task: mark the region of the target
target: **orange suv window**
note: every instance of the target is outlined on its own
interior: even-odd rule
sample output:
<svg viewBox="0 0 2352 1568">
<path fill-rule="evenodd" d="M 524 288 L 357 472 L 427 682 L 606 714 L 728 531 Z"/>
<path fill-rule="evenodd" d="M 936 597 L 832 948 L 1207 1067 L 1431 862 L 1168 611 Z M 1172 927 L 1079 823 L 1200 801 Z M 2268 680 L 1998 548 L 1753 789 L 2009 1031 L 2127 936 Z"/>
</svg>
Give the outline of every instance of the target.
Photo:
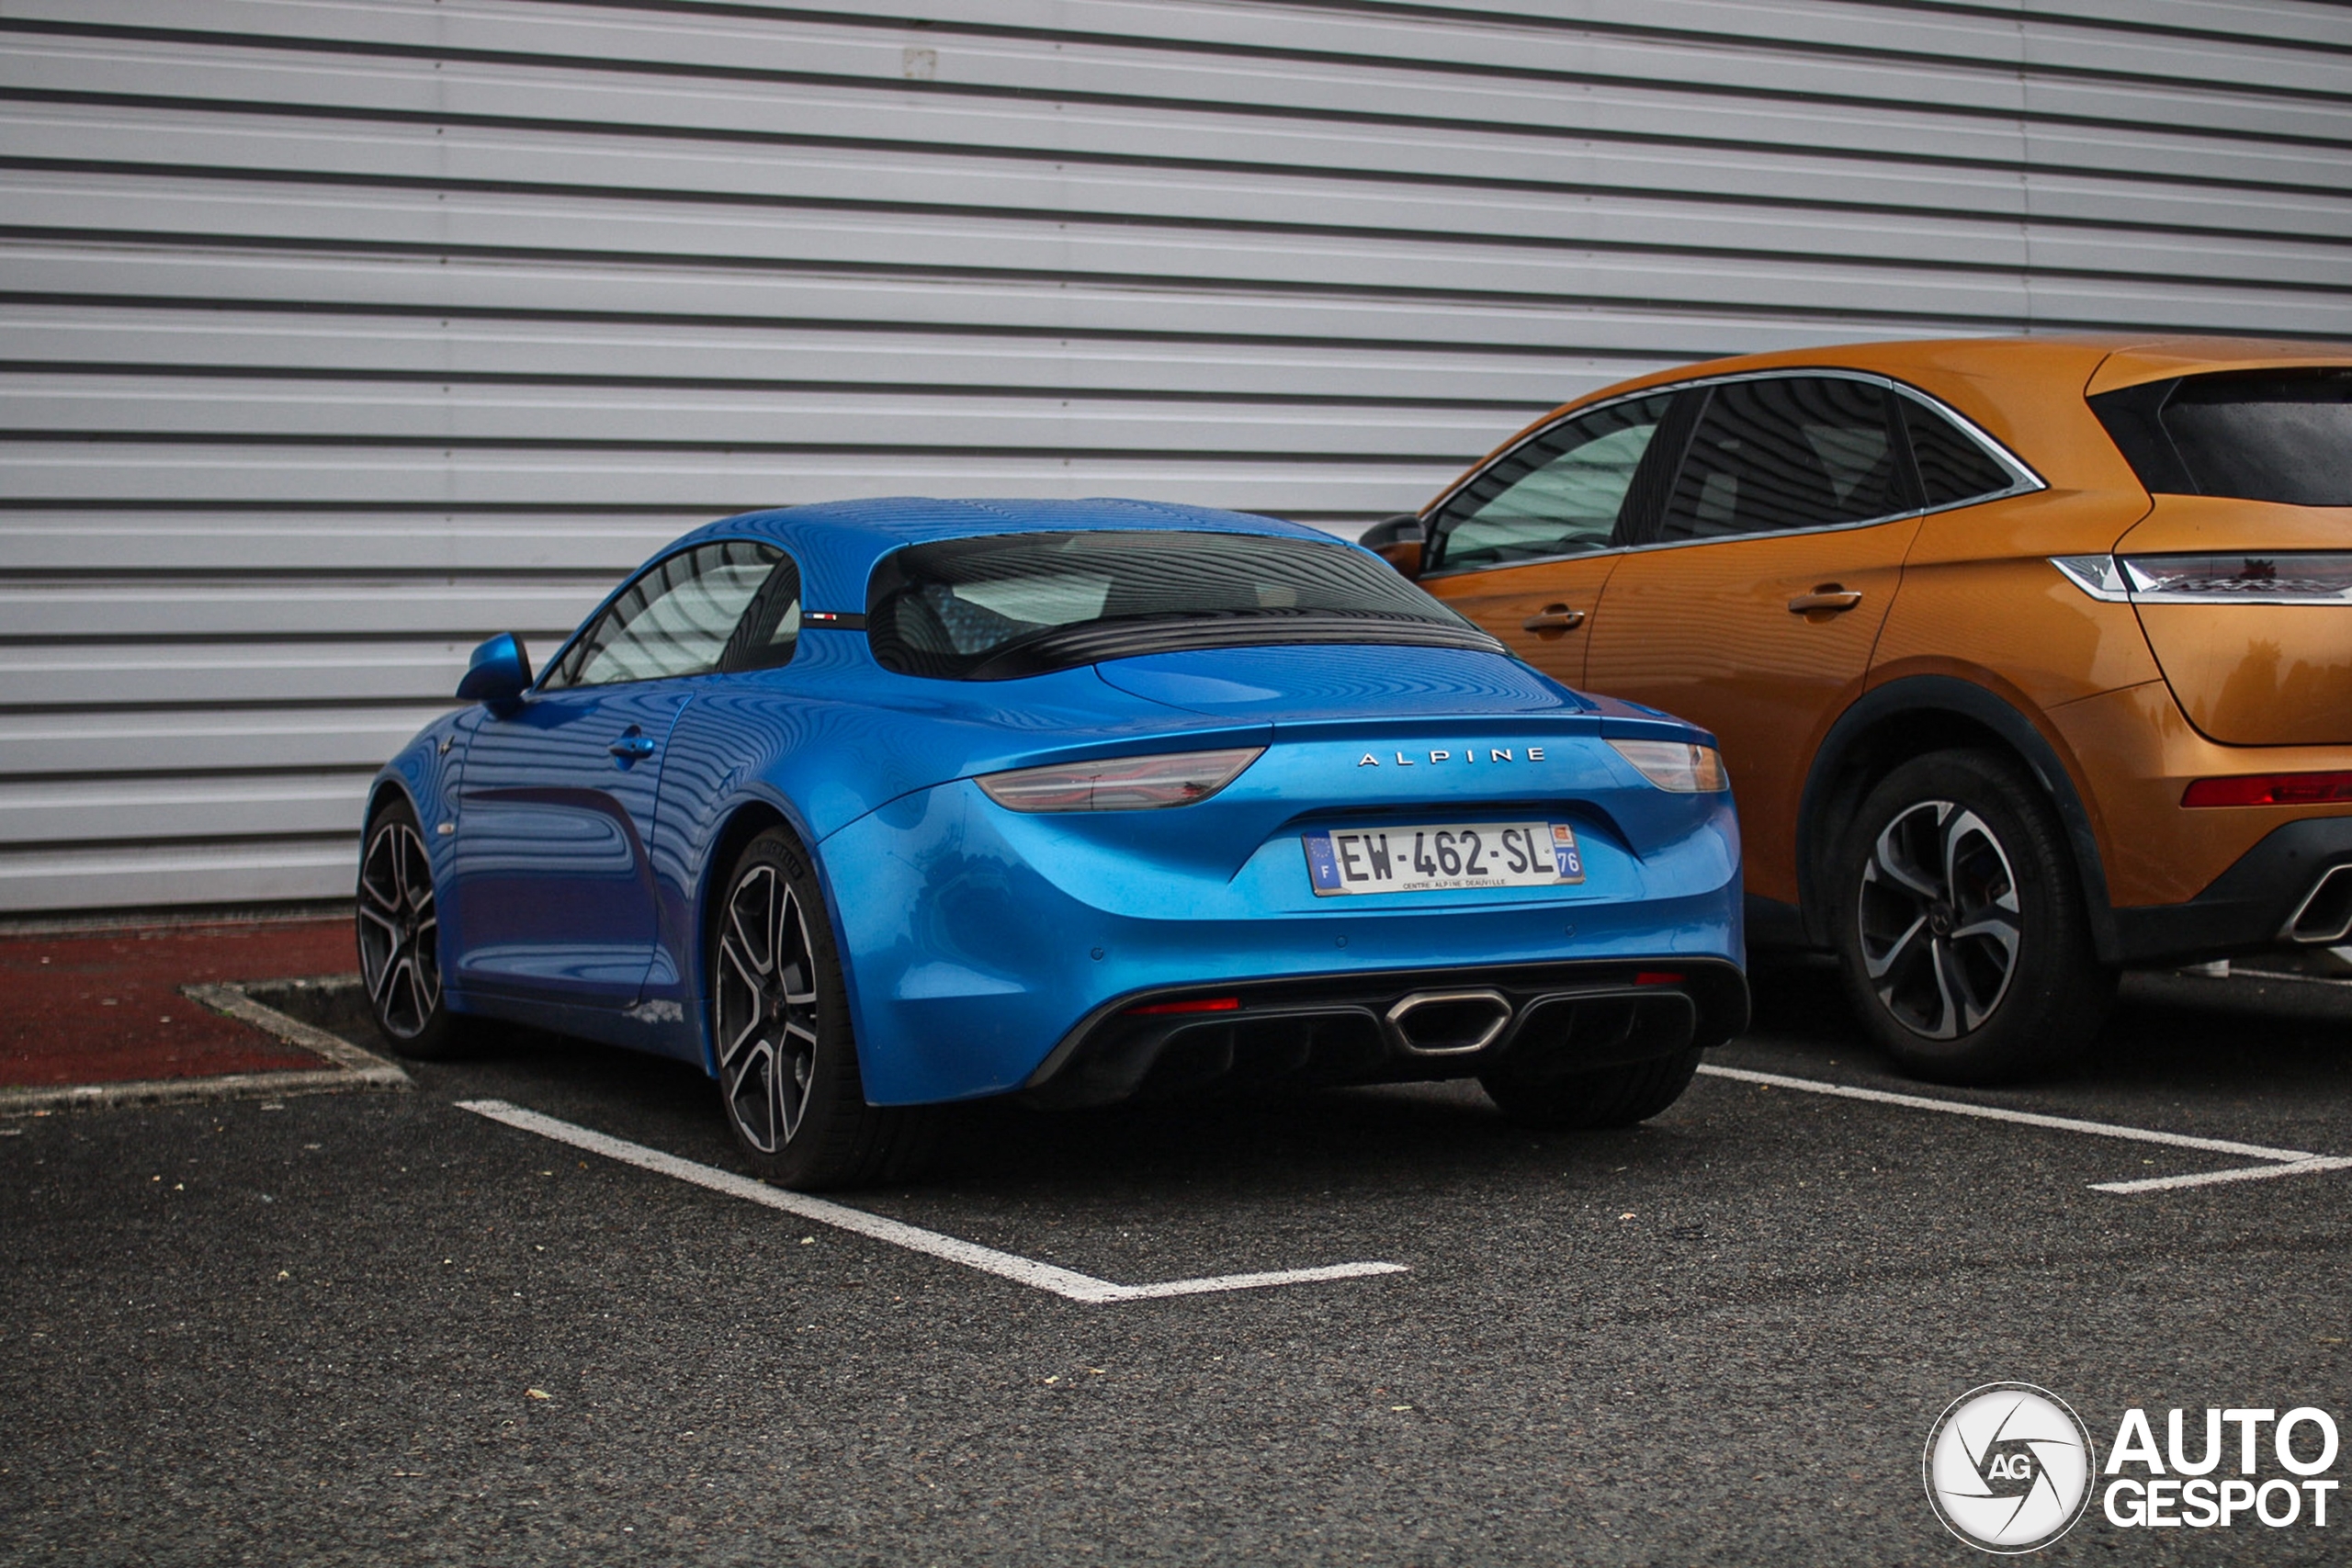
<svg viewBox="0 0 2352 1568">
<path fill-rule="evenodd" d="M 1910 509 L 1888 418 L 1888 391 L 1876 383 L 1829 377 L 1772 377 L 1724 383 L 1711 389 L 1658 529 L 1659 541 L 1677 541 L 1825 526 L 1885 516 Z"/>
<path fill-rule="evenodd" d="M 2201 494 L 2294 505 L 2335 507 L 2352 505 L 2352 369 L 2325 368 L 2211 374 L 2136 386 L 2093 397 L 2091 405 L 2146 488 L 2154 493 Z"/>
<path fill-rule="evenodd" d="M 1436 568 L 1452 570 L 1582 553 L 1630 543 L 1633 481 L 1672 401 L 1672 393 L 1613 404 L 1549 427 L 1480 473 L 1450 500 L 1437 525 Z"/>
<path fill-rule="evenodd" d="M 1908 398 L 1898 399 L 1926 508 L 1939 508 L 2008 491 L 2018 483 L 2017 479 L 1980 446 L 1932 411 Z"/>
</svg>

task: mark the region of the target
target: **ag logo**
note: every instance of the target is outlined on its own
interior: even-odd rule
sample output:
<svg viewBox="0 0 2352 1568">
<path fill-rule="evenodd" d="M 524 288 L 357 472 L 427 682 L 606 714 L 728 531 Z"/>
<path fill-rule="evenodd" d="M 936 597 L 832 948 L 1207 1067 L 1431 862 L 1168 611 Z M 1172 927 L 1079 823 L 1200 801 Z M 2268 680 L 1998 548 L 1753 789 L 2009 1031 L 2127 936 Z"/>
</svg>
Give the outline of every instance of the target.
<svg viewBox="0 0 2352 1568">
<path fill-rule="evenodd" d="M 2063 1536 L 2080 1518 L 2088 1502 L 2094 1457 L 2087 1431 L 2074 1412 L 2056 1396 L 2034 1385 L 2005 1382 L 1973 1390 L 1948 1407 L 1928 1435 L 1923 1463 L 1927 1493 L 1939 1520 L 1963 1541 L 1990 1552 L 2010 1554 L 2034 1551 Z"/>
</svg>

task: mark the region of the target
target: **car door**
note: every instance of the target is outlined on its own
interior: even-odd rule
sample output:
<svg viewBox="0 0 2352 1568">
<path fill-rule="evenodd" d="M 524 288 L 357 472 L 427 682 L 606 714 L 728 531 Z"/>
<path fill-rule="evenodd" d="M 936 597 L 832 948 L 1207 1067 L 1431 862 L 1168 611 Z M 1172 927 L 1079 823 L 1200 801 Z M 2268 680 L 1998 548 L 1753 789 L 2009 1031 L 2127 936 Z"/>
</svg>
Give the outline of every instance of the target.
<svg viewBox="0 0 2352 1568">
<path fill-rule="evenodd" d="M 744 611 L 783 557 L 773 546 L 724 540 L 676 552 L 647 568 L 600 612 L 517 705 L 484 715 L 469 741 L 464 761 L 451 878 L 457 980 L 469 991 L 601 1009 L 625 1008 L 636 999 L 654 953 L 659 907 L 647 848 L 655 822 L 665 744 L 679 714 L 715 670 Z"/>
<path fill-rule="evenodd" d="M 1654 507 L 1656 482 L 1670 470 L 1671 435 L 1659 439 L 1676 400 L 1673 393 L 1623 399 L 1544 428 L 1483 468 L 1444 499 L 1432 516 L 1421 586 L 1508 645 L 1515 654 L 1566 685 L 1582 686 L 1591 625 L 1608 580 Z"/>
<path fill-rule="evenodd" d="M 1743 817 L 1748 891 L 1783 902 L 1795 902 L 1794 818 L 1807 762 L 1826 724 L 1861 687 L 1918 520 L 1915 483 L 1896 421 L 1896 394 L 1877 378 L 1804 372 L 1735 378 L 1709 385 L 1653 532 L 1610 576 L 1592 633 L 1584 677 L 1588 689 L 1657 706 L 1716 732 Z"/>
</svg>

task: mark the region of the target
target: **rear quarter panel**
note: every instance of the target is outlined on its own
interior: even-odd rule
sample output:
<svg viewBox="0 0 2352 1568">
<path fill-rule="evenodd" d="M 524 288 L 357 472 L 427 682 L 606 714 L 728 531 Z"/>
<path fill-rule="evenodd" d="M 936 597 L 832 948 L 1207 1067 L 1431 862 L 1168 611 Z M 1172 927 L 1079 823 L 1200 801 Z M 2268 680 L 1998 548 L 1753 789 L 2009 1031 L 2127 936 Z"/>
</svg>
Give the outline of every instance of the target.
<svg viewBox="0 0 2352 1568">
<path fill-rule="evenodd" d="M 2159 674 L 2131 604 L 2092 599 L 2049 564 L 2052 556 L 2106 553 L 2146 509 L 2144 495 L 2047 491 L 1929 515 L 1923 520 L 1904 567 L 1901 584 L 1871 659 L 1871 686 L 1910 674 L 1996 671 L 2032 708 L 2047 708 L 2153 679 Z"/>
</svg>

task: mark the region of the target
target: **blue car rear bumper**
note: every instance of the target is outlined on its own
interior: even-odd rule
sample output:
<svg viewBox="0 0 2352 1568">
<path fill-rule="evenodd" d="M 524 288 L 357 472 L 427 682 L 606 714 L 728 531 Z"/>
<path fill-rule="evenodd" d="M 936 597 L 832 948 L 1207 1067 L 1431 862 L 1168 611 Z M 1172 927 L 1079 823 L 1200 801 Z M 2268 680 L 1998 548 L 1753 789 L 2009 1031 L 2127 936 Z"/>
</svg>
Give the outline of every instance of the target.
<svg viewBox="0 0 2352 1568">
<path fill-rule="evenodd" d="M 1379 998 L 1447 987 L 1498 987 L 1514 1007 L 1579 983 L 1631 985 L 1641 964 L 1699 979 L 1698 1033 L 1719 1039 L 1745 1021 L 1738 834 L 1728 795 L 1678 796 L 1640 786 L 1568 809 L 1586 850 L 1588 882 L 1573 886 L 1317 898 L 1279 776 L 1205 804 L 1166 812 L 1033 817 L 1002 810 L 967 780 L 914 793 L 830 835 L 819 848 L 844 955 L 865 1093 L 876 1104 L 919 1103 L 1046 1088 L 1124 1008 L 1212 990 L 1261 1014 L 1319 996 L 1339 1010 L 1377 1013 Z M 1475 1069 L 1462 1061 L 1415 1063 L 1396 1051 L 1390 1061 L 1352 1077 L 1426 1076 Z M 1255 811 L 1247 858 L 1237 867 L 1204 847 L 1233 841 L 1232 822 Z M 1530 807 L 1455 802 L 1452 819 L 1510 819 Z M 1115 1099 L 1116 1074 L 1067 1098 Z"/>
</svg>

